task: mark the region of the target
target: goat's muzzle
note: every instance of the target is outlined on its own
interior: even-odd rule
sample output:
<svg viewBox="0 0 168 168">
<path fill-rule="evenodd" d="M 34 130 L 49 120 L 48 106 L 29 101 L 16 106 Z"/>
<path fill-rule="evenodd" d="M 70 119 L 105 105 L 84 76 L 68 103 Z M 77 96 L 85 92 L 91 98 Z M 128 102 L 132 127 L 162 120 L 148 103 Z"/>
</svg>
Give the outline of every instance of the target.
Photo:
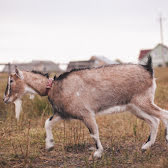
<svg viewBox="0 0 168 168">
<path fill-rule="evenodd" d="M 3 100 L 5 104 L 11 103 L 9 101 L 9 97 L 4 96 Z"/>
</svg>

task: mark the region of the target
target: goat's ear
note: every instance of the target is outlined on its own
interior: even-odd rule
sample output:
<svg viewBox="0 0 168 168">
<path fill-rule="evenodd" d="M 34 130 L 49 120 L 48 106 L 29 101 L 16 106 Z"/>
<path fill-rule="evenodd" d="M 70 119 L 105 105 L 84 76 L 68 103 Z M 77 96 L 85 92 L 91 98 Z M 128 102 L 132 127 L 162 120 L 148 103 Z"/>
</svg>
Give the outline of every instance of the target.
<svg viewBox="0 0 168 168">
<path fill-rule="evenodd" d="M 15 68 L 15 72 L 17 76 L 21 79 L 24 79 L 22 71 L 20 71 L 17 67 L 16 65 Z"/>
</svg>

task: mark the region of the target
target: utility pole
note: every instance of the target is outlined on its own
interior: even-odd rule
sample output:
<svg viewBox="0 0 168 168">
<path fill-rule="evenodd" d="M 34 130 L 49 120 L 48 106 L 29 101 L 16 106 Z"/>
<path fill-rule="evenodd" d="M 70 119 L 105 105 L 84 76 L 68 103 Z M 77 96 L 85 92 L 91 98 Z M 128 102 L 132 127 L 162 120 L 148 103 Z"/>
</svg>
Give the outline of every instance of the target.
<svg viewBox="0 0 168 168">
<path fill-rule="evenodd" d="M 163 18 L 161 14 L 160 15 L 159 19 L 160 27 L 160 34 L 161 44 L 164 44 L 163 33 Z"/>
<path fill-rule="evenodd" d="M 160 13 L 159 21 L 160 27 L 160 35 L 161 45 L 164 45 L 164 41 L 163 32 L 163 21 L 164 19 Z M 163 46 L 161 46 L 161 48 L 160 53 L 163 60 L 163 65 L 166 66 L 166 61 L 164 57 L 163 48 Z"/>
</svg>

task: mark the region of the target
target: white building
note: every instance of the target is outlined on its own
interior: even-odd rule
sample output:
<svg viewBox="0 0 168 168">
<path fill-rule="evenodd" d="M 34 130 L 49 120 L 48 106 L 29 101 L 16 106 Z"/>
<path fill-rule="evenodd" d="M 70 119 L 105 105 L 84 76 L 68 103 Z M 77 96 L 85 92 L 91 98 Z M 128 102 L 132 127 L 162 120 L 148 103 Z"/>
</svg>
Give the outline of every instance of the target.
<svg viewBox="0 0 168 168">
<path fill-rule="evenodd" d="M 139 56 L 138 60 L 139 58 L 139 63 L 141 64 L 145 64 L 147 61 L 148 56 L 150 55 L 152 58 L 153 65 L 154 67 L 161 66 L 165 66 L 165 64 L 168 65 L 168 47 L 162 44 L 158 44 L 157 46 L 152 49 L 142 50 L 140 52 Z"/>
</svg>

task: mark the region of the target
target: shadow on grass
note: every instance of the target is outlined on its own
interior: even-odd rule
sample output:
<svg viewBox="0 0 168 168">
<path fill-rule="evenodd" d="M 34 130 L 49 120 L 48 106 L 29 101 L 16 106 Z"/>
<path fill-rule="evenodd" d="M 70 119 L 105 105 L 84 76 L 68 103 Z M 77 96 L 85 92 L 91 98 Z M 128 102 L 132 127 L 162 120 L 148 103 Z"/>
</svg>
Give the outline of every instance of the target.
<svg viewBox="0 0 168 168">
<path fill-rule="evenodd" d="M 83 143 L 81 144 L 68 144 L 64 146 L 64 150 L 67 152 L 76 153 L 76 152 L 81 153 L 83 153 L 87 151 L 92 145 L 91 144 Z"/>
</svg>

